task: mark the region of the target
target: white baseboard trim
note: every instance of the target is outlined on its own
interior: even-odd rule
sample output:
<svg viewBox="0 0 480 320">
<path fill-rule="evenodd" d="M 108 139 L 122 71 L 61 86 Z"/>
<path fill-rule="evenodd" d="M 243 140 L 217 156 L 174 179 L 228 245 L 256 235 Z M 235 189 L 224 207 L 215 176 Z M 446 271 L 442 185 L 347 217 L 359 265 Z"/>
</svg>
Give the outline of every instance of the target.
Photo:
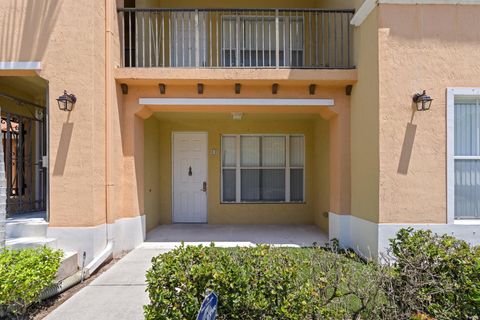
<svg viewBox="0 0 480 320">
<path fill-rule="evenodd" d="M 124 251 L 129 251 L 142 244 L 146 236 L 146 232 L 145 215 L 130 218 L 121 218 L 110 224 L 104 224 L 92 227 L 49 227 L 47 230 L 47 237 L 57 239 L 57 247 L 65 251 L 73 251 L 78 253 L 79 267 L 82 263 L 83 257 L 83 252 L 86 252 L 86 256 L 85 265 L 92 261 L 94 257 L 101 253 L 107 243 L 107 233 L 108 239 L 114 243 L 113 252 L 114 256 L 119 254 Z"/>
<path fill-rule="evenodd" d="M 329 239 L 338 239 L 341 246 L 351 248 L 361 255 L 367 258 L 377 257 L 381 253 L 385 252 L 389 246 L 390 242 L 389 240 L 395 237 L 397 232 L 403 228 L 411 227 L 417 230 L 422 229 L 429 229 L 440 235 L 447 234 L 463 240 L 472 245 L 480 245 L 480 225 L 458 224 L 394 224 L 382 223 L 378 224 L 373 222 L 350 215 L 339 215 L 329 211 Z"/>
<path fill-rule="evenodd" d="M 341 246 L 353 249 L 360 255 L 366 258 L 371 258 L 377 256 L 378 252 L 378 225 L 369 221 L 350 215 L 339 215 L 329 211 L 329 239 L 335 239 L 339 240 Z"/>
</svg>

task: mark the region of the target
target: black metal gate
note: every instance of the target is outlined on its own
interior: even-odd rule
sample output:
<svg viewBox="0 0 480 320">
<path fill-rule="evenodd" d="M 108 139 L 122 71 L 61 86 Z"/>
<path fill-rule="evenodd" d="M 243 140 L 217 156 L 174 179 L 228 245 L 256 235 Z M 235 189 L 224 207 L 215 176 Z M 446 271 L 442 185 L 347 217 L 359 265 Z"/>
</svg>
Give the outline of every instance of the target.
<svg viewBox="0 0 480 320">
<path fill-rule="evenodd" d="M 43 112 L 36 112 L 33 117 L 1 111 L 1 121 L 2 143 L 4 154 L 6 179 L 7 183 L 7 215 L 30 212 L 42 211 L 46 211 L 47 187 L 47 181 L 46 156 L 47 152 L 46 135 L 46 122 Z"/>
</svg>

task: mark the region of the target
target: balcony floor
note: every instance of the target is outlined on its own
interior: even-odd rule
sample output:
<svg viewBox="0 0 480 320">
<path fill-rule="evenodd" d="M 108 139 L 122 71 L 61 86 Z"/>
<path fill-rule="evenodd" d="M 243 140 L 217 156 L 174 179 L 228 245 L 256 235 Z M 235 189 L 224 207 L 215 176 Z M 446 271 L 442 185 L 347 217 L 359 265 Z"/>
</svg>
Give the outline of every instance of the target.
<svg viewBox="0 0 480 320">
<path fill-rule="evenodd" d="M 225 81 L 254 81 L 258 82 L 287 81 L 294 81 L 300 84 L 314 82 L 320 85 L 350 85 L 357 82 L 357 69 L 291 69 L 283 68 L 279 69 L 271 68 L 117 68 L 115 71 L 115 78 L 123 83 L 134 85 L 157 85 L 159 79 L 166 81 L 172 84 L 188 81 L 203 81 L 211 83 L 225 83 Z"/>
</svg>

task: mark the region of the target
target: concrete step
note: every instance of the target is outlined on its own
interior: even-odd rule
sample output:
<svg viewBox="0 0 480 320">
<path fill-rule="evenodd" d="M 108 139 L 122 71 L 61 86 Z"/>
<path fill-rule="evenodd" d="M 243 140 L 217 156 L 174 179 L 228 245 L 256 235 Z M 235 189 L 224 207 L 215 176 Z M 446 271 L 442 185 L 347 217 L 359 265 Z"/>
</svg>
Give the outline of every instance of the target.
<svg viewBox="0 0 480 320">
<path fill-rule="evenodd" d="M 34 218 L 32 219 L 17 219 L 7 220 L 6 225 L 6 238 L 15 238 L 36 237 L 40 238 L 42 237 L 46 237 L 47 235 L 48 222 L 41 218 Z"/>
<path fill-rule="evenodd" d="M 77 252 L 67 252 L 69 251 L 65 252 L 63 257 L 58 271 L 57 272 L 56 278 L 56 282 L 63 280 L 68 277 L 74 274 L 79 270 L 78 261 L 78 257 Z"/>
<path fill-rule="evenodd" d="M 10 249 L 20 249 L 36 247 L 45 246 L 56 249 L 57 247 L 57 241 L 55 238 L 37 237 L 22 237 L 20 238 L 7 238 L 6 243 L 6 247 Z"/>
</svg>

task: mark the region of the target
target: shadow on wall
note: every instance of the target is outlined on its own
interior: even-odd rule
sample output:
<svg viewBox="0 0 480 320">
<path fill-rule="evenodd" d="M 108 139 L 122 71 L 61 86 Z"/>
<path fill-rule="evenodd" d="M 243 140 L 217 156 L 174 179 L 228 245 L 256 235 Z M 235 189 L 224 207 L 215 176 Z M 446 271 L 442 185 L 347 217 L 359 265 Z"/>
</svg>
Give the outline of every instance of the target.
<svg viewBox="0 0 480 320">
<path fill-rule="evenodd" d="M 417 125 L 413 123 L 414 116 L 416 111 L 413 109 L 411 120 L 407 124 L 403 143 L 399 162 L 398 166 L 397 173 L 405 175 L 408 174 L 408 170 L 413 149 L 415 137 L 416 133 Z"/>
<path fill-rule="evenodd" d="M 70 113 L 66 122 L 62 126 L 61 136 L 57 150 L 53 172 L 53 176 L 63 176 L 65 169 L 67 158 L 69 147 L 71 143 L 71 140 L 73 132 L 73 123 L 69 122 Z"/>
<path fill-rule="evenodd" d="M 9 0 L 7 4 L 2 4 L 3 8 L 8 8 L 3 18 L 3 22 L 0 28 L 0 60 L 13 61 L 41 61 L 44 55 L 53 29 L 57 21 L 63 0 Z"/>
</svg>

